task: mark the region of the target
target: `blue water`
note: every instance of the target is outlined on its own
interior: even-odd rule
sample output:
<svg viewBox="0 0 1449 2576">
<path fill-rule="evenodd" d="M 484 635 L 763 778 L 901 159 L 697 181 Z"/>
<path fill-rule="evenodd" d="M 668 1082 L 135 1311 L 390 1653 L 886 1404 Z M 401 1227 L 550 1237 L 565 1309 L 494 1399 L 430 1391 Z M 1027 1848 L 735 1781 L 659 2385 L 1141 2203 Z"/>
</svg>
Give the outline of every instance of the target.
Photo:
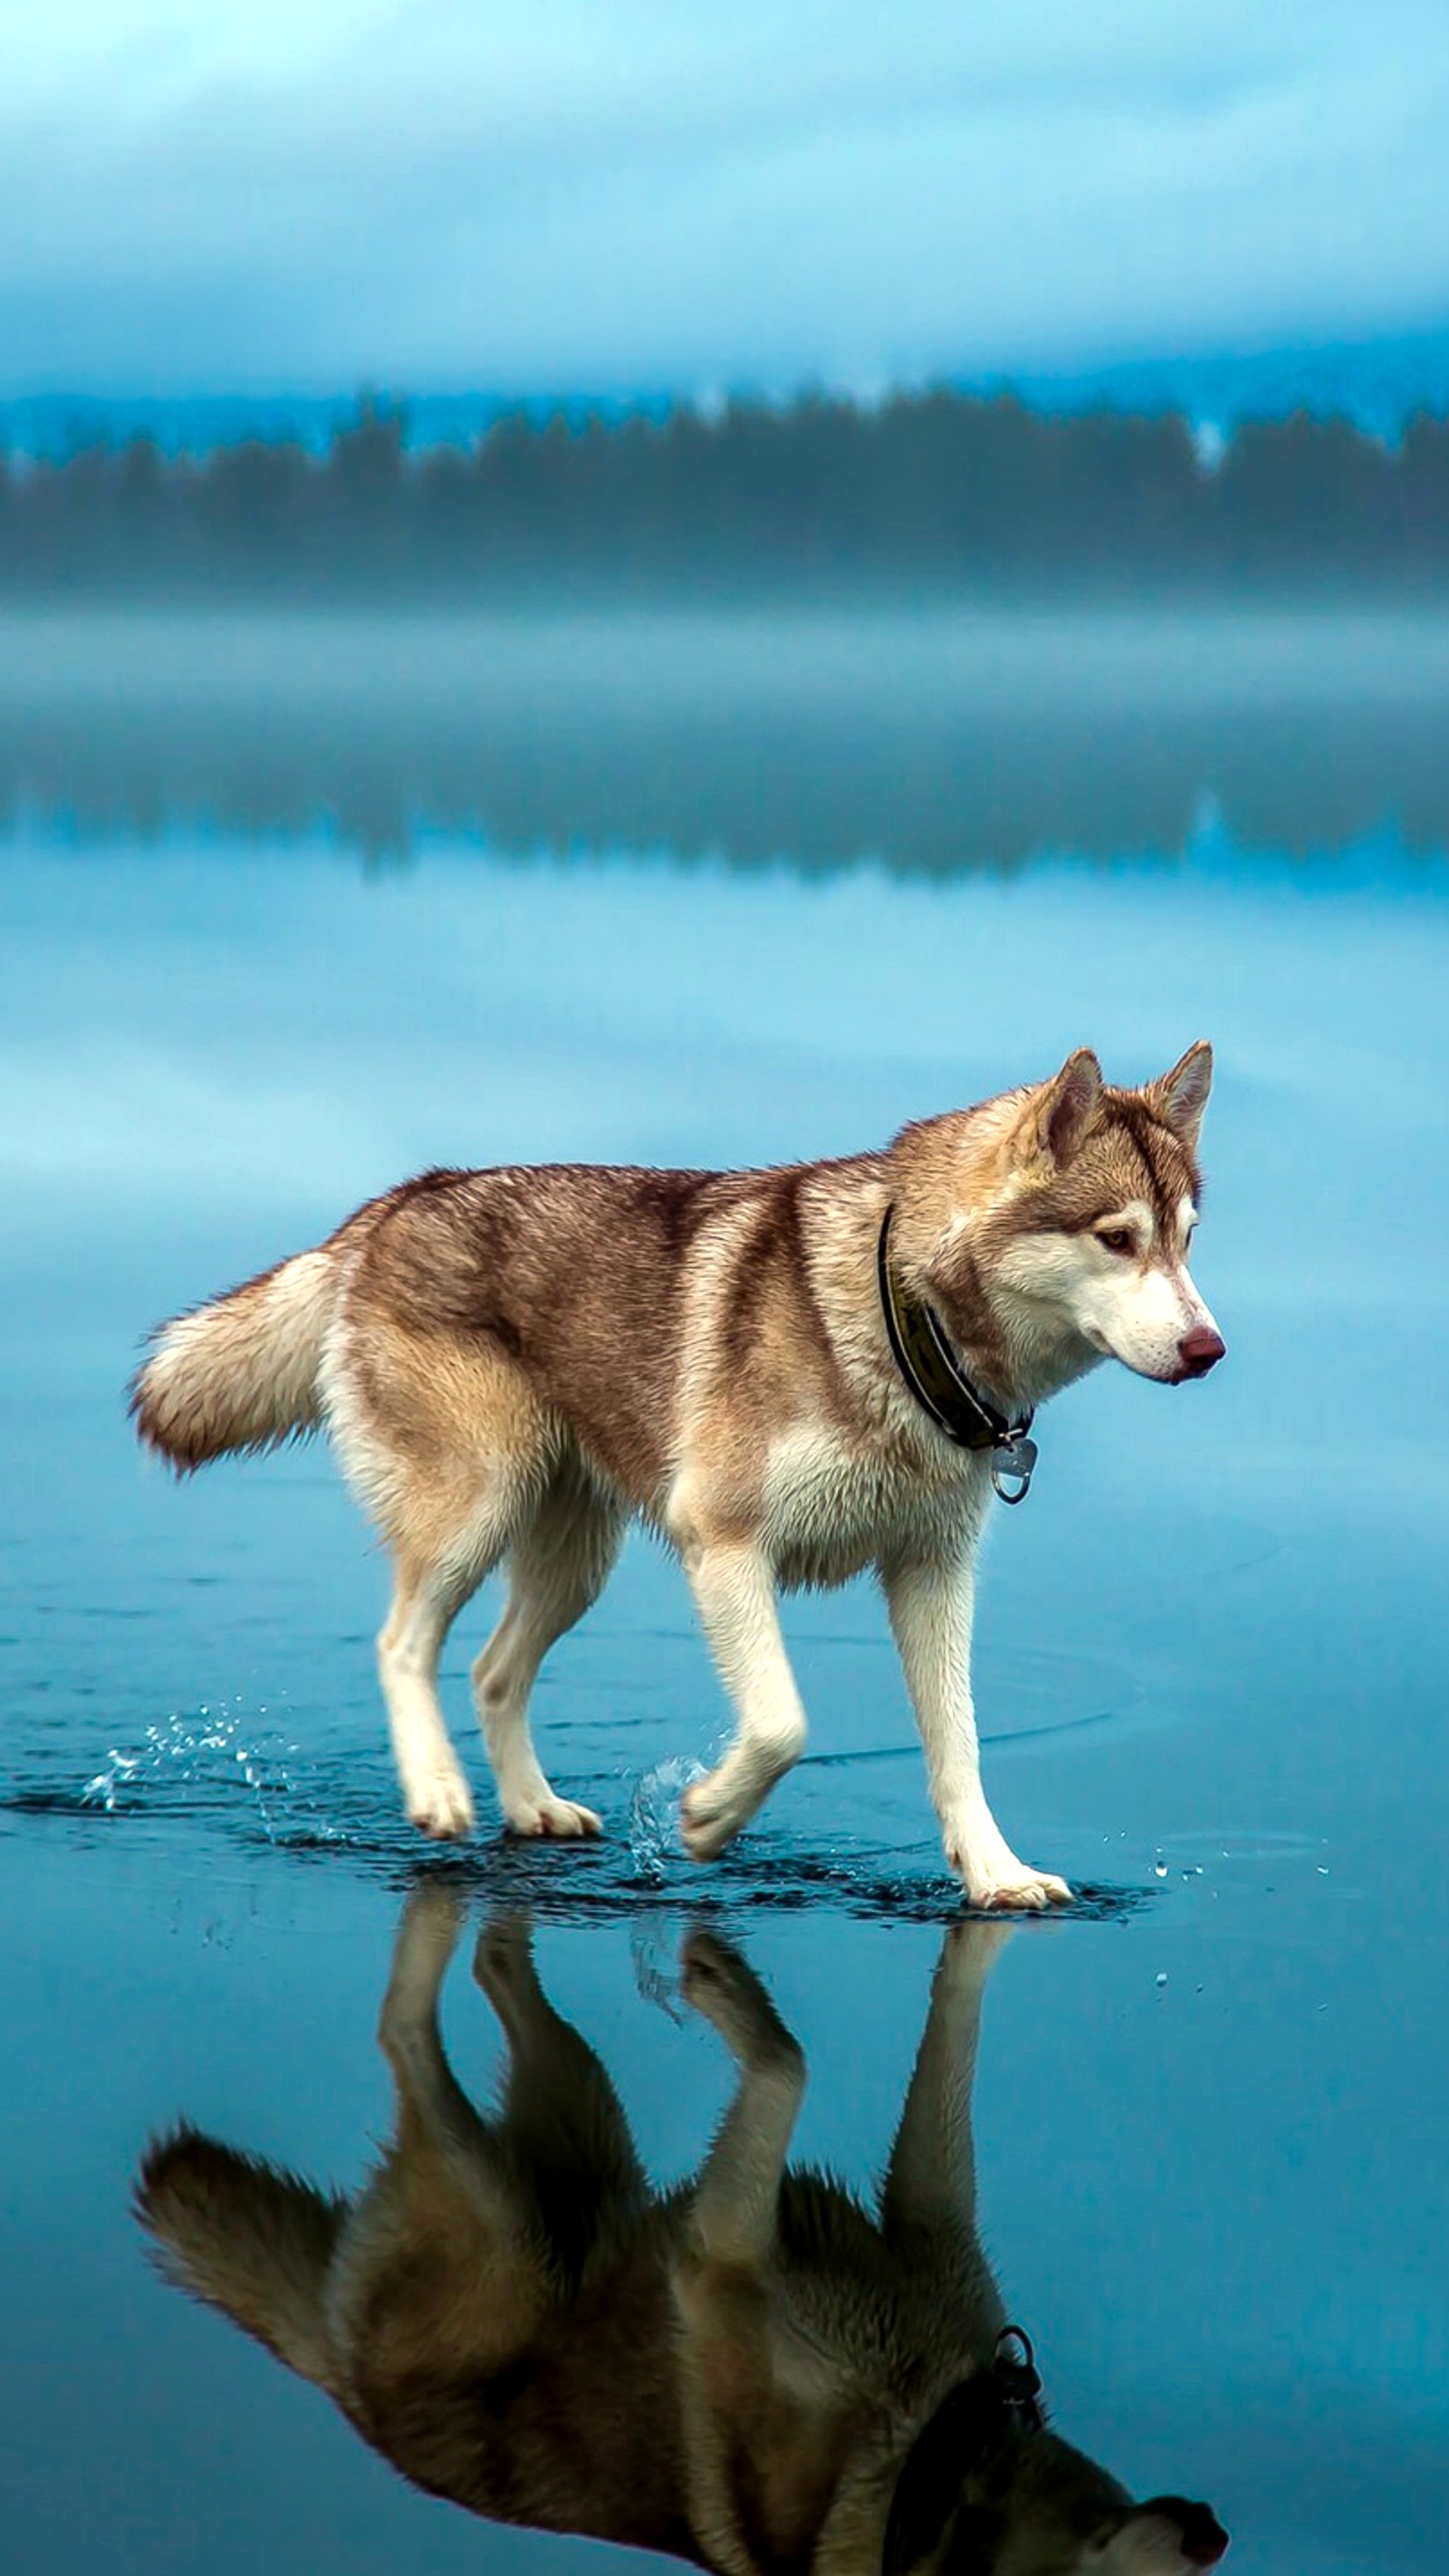
<svg viewBox="0 0 1449 2576">
<path fill-rule="evenodd" d="M 813 1731 L 810 1756 L 714 1872 L 693 1871 L 669 1830 L 674 1787 L 719 1738 L 723 1712 L 677 1571 L 642 1543 L 545 1671 L 535 1708 L 551 1773 L 605 1815 L 606 1841 L 585 1851 L 517 1851 L 500 1839 L 466 1713 L 465 1671 L 489 1609 L 475 1604 L 450 1642 L 443 1687 L 484 1811 L 467 1860 L 417 1854 L 397 1816 L 370 1654 L 385 1572 L 321 1450 L 216 1470 L 180 1489 L 133 1450 L 121 1395 L 141 1335 L 155 1319 L 318 1238 L 361 1198 L 422 1164 L 555 1157 L 733 1163 L 850 1150 L 1096 1045 L 1117 1080 L 1159 1072 L 1201 1033 L 1219 1050 L 1197 1271 L 1231 1349 L 1210 1383 L 1170 1392 L 1104 1372 L 1049 1411 L 1032 1500 L 991 1535 L 977 1669 L 992 1798 L 1015 1847 L 1090 1891 L 1073 1918 L 1018 1929 L 991 1972 L 974 2099 L 980 2223 L 1008 2310 L 1034 2337 L 1056 2426 L 1134 2491 L 1207 2497 L 1259 2576 L 1397 2576 L 1443 2565 L 1441 2467 L 1449 2426 L 1443 2201 L 1449 1775 L 1442 1708 L 1449 1398 L 1442 1355 L 1449 1105 L 1437 1062 L 1449 967 L 1449 843 L 1417 649 L 1394 685 L 1325 626 L 1274 688 L 1206 686 L 1216 730 L 1195 727 L 1192 638 L 1176 640 L 1171 721 L 1124 689 L 1099 711 L 1101 798 L 1081 731 L 1054 782 L 1082 822 L 1041 839 L 910 749 L 856 677 L 795 678 L 802 731 L 766 771 L 727 690 L 704 759 L 637 775 L 625 830 L 560 828 L 547 761 L 509 752 L 507 829 L 490 819 L 486 706 L 477 800 L 429 774 L 426 726 L 388 865 L 336 810 L 337 721 L 291 709 L 285 796 L 256 704 L 209 691 L 212 748 L 235 735 L 237 765 L 198 769 L 195 733 L 148 701 L 145 792 L 109 762 L 143 690 L 118 627 L 90 635 L 68 698 L 65 653 L 0 684 L 9 820 L 0 853 L 0 1259 L 3 1263 L 0 1862 L 12 1971 L 2 2051 L 0 2477 L 7 2567 L 156 2571 L 574 2565 L 595 2543 L 495 2527 L 406 2486 L 317 2393 L 149 2265 L 129 2197 L 146 2142 L 183 2116 L 230 2145 L 353 2190 L 390 2119 L 375 2026 L 405 1897 L 421 1876 L 455 1886 L 475 1922 L 531 1907 L 543 1988 L 607 2066 L 656 2184 L 695 2170 L 729 2096 L 727 2057 L 679 1990 L 680 1938 L 705 1919 L 736 1941 L 803 2049 L 809 2073 L 795 2151 L 867 2192 L 889 2149 L 954 1904 L 880 1607 L 867 1586 L 788 1611 Z M 486 2102 L 501 2042 L 460 1960 L 443 2022 L 460 2080 Z M 1171 832 L 1102 847 L 1138 758 L 1173 777 Z M 809 797 L 834 723 L 843 779 L 871 779 L 872 823 L 855 838 Z M 1354 792 L 1307 830 L 1353 735 Z M 1230 771 L 1249 733 L 1267 831 Z M 596 680 L 604 715 L 629 696 L 603 640 Z M 215 633 L 171 638 L 173 673 L 216 653 Z M 1048 703 L 1037 720 L 1050 773 L 1061 713 Z"/>
</svg>

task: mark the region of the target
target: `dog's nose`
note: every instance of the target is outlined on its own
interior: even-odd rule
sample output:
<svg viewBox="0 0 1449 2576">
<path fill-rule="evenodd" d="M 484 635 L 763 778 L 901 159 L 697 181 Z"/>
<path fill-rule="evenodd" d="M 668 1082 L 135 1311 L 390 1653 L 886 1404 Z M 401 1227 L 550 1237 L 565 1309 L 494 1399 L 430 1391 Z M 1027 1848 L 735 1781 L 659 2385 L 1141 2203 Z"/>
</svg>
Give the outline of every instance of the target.
<svg viewBox="0 0 1449 2576">
<path fill-rule="evenodd" d="M 1144 2515 L 1155 2515 L 1176 2525 L 1180 2532 L 1180 2549 L 1183 2556 L 1192 2567 L 1214 2567 L 1222 2559 L 1229 2545 L 1229 2537 L 1207 2505 L 1176 2497 L 1161 2497 L 1138 2509 Z"/>
<path fill-rule="evenodd" d="M 1179 1342 L 1179 1356 L 1186 1374 L 1193 1377 L 1205 1376 L 1225 1354 L 1226 1345 L 1217 1331 L 1212 1326 L 1203 1325 L 1192 1328 Z"/>
</svg>

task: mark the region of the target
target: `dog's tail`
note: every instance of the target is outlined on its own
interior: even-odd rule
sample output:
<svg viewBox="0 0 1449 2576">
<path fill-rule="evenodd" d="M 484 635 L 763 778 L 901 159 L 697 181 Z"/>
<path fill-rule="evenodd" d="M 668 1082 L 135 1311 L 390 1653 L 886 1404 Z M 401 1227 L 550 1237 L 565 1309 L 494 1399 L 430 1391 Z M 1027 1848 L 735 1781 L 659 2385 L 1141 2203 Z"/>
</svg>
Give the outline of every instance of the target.
<svg viewBox="0 0 1449 2576">
<path fill-rule="evenodd" d="M 334 1310 L 340 1273 L 335 1254 L 326 1247 L 296 1256 L 217 1299 L 163 1325 L 130 1388 L 130 1407 L 140 1438 L 185 1473 L 222 1454 L 268 1449 L 315 1427 L 320 1419 L 319 1373 L 324 1341 Z"/>
<path fill-rule="evenodd" d="M 163 2272 L 194 2297 L 224 2313 L 301 2376 L 327 2388 L 335 2375 L 327 2330 L 326 2282 L 347 2203 L 184 2125 L 155 2143 L 145 2156 L 135 2193 L 135 2213 L 155 2243 Z"/>
</svg>

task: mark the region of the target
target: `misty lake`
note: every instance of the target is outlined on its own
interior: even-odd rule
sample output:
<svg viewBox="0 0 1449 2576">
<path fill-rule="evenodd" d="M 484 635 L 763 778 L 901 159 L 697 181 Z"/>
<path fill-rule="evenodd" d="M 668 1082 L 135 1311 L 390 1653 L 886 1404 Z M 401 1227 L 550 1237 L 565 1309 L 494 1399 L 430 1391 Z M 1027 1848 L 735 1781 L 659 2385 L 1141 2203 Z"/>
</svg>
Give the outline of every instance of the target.
<svg viewBox="0 0 1449 2576">
<path fill-rule="evenodd" d="M 0 1225 L 3 1229 L 0 1874 L 14 1973 L 2 2044 L 0 2506 L 5 2567 L 114 2576 L 603 2566 L 599 2543 L 494 2523 L 405 2481 L 300 2366 L 306 2338 L 253 2296 L 259 2342 L 161 2276 L 132 2203 L 147 2147 L 190 2123 L 244 2198 L 265 2164 L 355 2195 L 391 2131 L 383 1994 L 430 1943 L 456 2079 L 486 2110 L 511 2010 L 581 2033 L 654 2191 L 698 2172 L 736 2085 L 708 1980 L 798 2041 L 806 2072 L 790 2156 L 870 2199 L 890 2156 L 930 2013 L 953 2011 L 974 2080 L 976 2219 L 1006 2314 L 1032 2337 L 1054 2429 L 1138 2496 L 1206 2498 L 1247 2576 L 1417 2576 L 1442 2567 L 1449 2382 L 1446 2005 L 1449 1100 L 1438 1053 L 1449 997 L 1449 623 L 1425 617 L 762 619 L 392 623 L 95 617 L 76 611 L 0 619 Z M 466 1710 L 485 1597 L 449 1641 L 443 1692 L 483 1810 L 467 1855 L 419 1852 L 399 1819 L 372 1659 L 385 1567 L 320 1447 L 170 1482 L 132 1443 L 123 1388 L 150 1324 L 324 1235 L 360 1199 L 424 1165 L 560 1158 L 733 1165 L 860 1149 L 912 1118 L 1047 1073 L 1084 1041 L 1123 1082 L 1159 1073 L 1199 1034 L 1218 1049 L 1197 1273 L 1230 1347 L 1211 1382 L 1170 1392 L 1106 1370 L 1050 1408 L 1031 1502 L 992 1529 L 983 1570 L 977 1686 L 992 1801 L 1015 1847 L 1089 1891 L 1065 1919 L 963 1936 L 881 1607 L 869 1586 L 787 1606 L 812 1746 L 758 1823 L 711 1872 L 690 1867 L 671 1832 L 678 1783 L 720 1737 L 724 1713 L 678 1570 L 636 1539 L 598 1609 L 549 1659 L 534 1705 L 547 1767 L 605 1817 L 602 1843 L 549 1852 L 504 1843 Z M 581 2230 L 595 2181 L 570 2166 L 557 2185 Z M 604 2380 L 582 2388 L 583 2430 L 613 2421 Z"/>
</svg>

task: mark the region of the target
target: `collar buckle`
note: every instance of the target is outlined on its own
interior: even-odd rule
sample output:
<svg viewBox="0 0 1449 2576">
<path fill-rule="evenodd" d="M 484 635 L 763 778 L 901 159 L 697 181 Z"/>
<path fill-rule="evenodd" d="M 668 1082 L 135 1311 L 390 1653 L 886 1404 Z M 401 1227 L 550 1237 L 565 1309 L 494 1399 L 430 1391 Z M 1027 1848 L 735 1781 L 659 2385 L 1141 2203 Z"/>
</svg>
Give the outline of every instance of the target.
<svg viewBox="0 0 1449 2576">
<path fill-rule="evenodd" d="M 1022 2328 L 1008 2324 L 997 2338 L 992 2364 L 992 2374 L 1011 2421 L 1020 2432 L 1033 2433 L 1042 2429 L 1041 2378 L 1037 2369 L 1031 2340 Z"/>
<path fill-rule="evenodd" d="M 994 1445 L 991 1455 L 991 1479 L 995 1493 L 1005 1505 L 1014 1506 L 1025 1499 L 1029 1491 L 1038 1456 L 1037 1444 L 1028 1436 L 1026 1425 L 1022 1423 L 1011 1427 L 1006 1436 Z"/>
</svg>

